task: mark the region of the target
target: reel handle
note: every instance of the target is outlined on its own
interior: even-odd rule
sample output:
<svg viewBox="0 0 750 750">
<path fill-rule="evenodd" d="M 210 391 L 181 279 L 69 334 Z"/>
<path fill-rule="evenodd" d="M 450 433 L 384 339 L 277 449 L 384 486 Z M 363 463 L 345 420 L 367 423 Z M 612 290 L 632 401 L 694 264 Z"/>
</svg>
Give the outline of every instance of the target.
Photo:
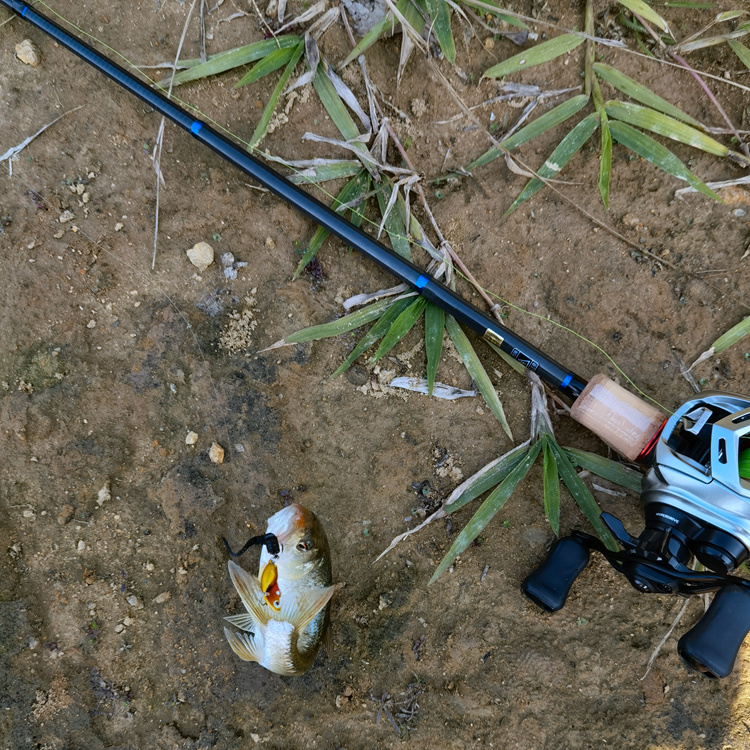
<svg viewBox="0 0 750 750">
<path fill-rule="evenodd" d="M 707 611 L 694 627 L 680 638 L 678 645 L 678 653 L 691 666 L 709 678 L 722 678 L 728 676 L 732 671 L 738 651 L 750 629 L 750 588 L 741 585 L 733 584 L 719 589 Z"/>
<path fill-rule="evenodd" d="M 572 535 L 558 540 L 553 546 L 547 558 L 522 584 L 523 593 L 540 608 L 548 612 L 556 612 L 563 607 L 573 583 L 589 562 L 590 550 L 581 540 Z"/>
</svg>

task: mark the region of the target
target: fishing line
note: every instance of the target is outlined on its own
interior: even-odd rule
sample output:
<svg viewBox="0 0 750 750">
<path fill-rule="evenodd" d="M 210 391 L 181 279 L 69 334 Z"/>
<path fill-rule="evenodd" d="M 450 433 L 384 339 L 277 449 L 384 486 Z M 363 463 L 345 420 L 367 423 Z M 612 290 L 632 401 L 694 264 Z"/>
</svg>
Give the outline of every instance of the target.
<svg viewBox="0 0 750 750">
<path fill-rule="evenodd" d="M 146 75 L 141 72 L 139 68 L 126 57 L 110 46 L 102 42 L 95 37 L 66 19 L 60 14 L 41 0 L 37 4 L 49 9 L 51 13 L 71 27 L 75 29 L 84 36 L 100 44 L 122 60 L 131 68 L 139 72 L 138 74 L 153 84 L 154 82 Z M 640 393 L 642 393 L 633 382 L 621 369 L 607 353 L 603 349 L 572 329 L 569 328 L 560 323 L 555 322 L 545 317 L 525 310 L 504 300 L 497 295 L 492 295 L 509 305 L 515 309 L 537 317 L 543 320 L 549 320 L 562 330 L 572 333 L 580 339 L 594 347 L 604 355 L 613 365 L 636 389 Z M 251 147 L 245 142 L 230 131 L 222 126 L 211 118 L 203 114 L 198 108 L 191 104 L 183 101 L 177 97 L 172 96 L 172 99 L 179 102 L 191 110 L 204 117 L 208 123 L 209 122 L 223 132 L 235 138 L 245 145 L 248 151 L 254 151 L 258 153 L 261 153 L 259 149 L 255 149 Z M 553 365 L 552 369 L 554 372 L 552 379 L 548 375 L 547 379 L 556 387 L 559 388 L 565 392 L 565 390 L 569 385 L 570 387 L 572 380 L 579 380 L 569 372 L 564 373 L 562 379 L 555 380 L 558 374 L 556 370 L 559 366 L 551 360 L 540 364 L 545 365 L 550 363 Z M 540 363 L 539 361 L 527 356 L 528 352 L 518 351 L 518 348 L 513 347 L 511 351 L 507 351 L 508 348 L 515 342 L 511 341 L 510 344 L 505 346 L 506 351 L 512 356 L 525 364 L 539 367 Z M 416 270 L 419 274 L 416 279 L 404 279 L 413 286 L 421 290 L 423 294 L 429 298 L 428 293 L 425 293 L 424 289 L 429 282 L 431 287 L 432 285 L 429 279 L 423 276 L 415 266 L 411 270 Z M 492 338 L 487 335 L 492 332 L 487 328 L 484 333 L 485 338 L 490 338 L 491 341 L 497 345 L 502 345 L 506 337 L 502 335 L 497 335 Z M 532 357 L 535 353 L 541 355 L 541 360 L 547 360 L 546 355 L 544 355 L 526 342 L 520 340 L 521 345 L 521 349 L 526 348 L 532 349 L 531 350 Z M 190 131 L 197 136 L 203 124 L 194 121 L 190 127 Z M 319 185 L 309 180 L 308 183 L 314 184 L 321 192 L 323 194 L 330 198 L 336 198 Z M 24 5 L 25 10 L 19 12 L 19 7 L 21 3 L 12 3 L 5 2 L 23 15 L 27 12 L 28 8 Z M 370 254 L 370 258 L 383 265 L 389 270 L 394 271 L 391 267 L 371 254 L 365 253 L 366 255 Z M 102 69 L 99 65 L 98 67 L 104 72 L 121 84 L 126 85 L 117 76 L 113 75 L 108 71 Z M 133 88 L 126 86 L 129 90 L 148 102 L 149 100 L 139 91 L 134 90 Z M 461 320 L 477 330 L 482 333 L 474 321 L 468 321 L 465 319 Z M 295 203 L 294 200 L 290 200 L 286 195 L 282 194 L 281 197 L 286 199 L 294 205 L 300 208 L 299 203 Z M 578 396 L 576 390 L 577 386 L 575 383 L 572 387 L 572 393 L 568 393 L 568 395 Z M 182 125 L 186 130 L 187 128 L 184 122 L 180 122 L 174 117 L 170 116 L 170 119 Z M 420 245 L 409 237 L 405 237 L 406 240 L 415 245 Z M 72 50 L 89 61 L 92 62 L 77 50 L 71 47 Z M 364 217 L 369 224 L 376 226 L 376 223 Z M 218 151 L 212 143 L 203 142 Z M 454 296 L 463 302 L 464 301 L 453 292 L 450 296 Z M 488 320 L 492 320 L 482 313 L 478 313 Z M 300 172 L 291 167 L 292 171 L 301 174 Z M 501 326 L 503 333 L 509 333 L 505 329 Z M 305 197 L 307 194 L 299 190 Z M 232 143 L 232 148 L 236 149 L 236 147 Z M 315 216 L 310 217 L 315 221 Z M 383 249 L 390 253 L 385 247 Z M 234 162 L 237 166 L 241 166 L 235 162 Z M 304 211 L 309 215 L 310 215 L 308 211 Z M 370 237 L 367 235 L 362 235 L 365 237 Z M 330 232 L 330 227 L 326 227 L 327 228 Z M 274 190 L 275 193 L 280 191 Z M 578 381 L 578 385 L 580 385 L 580 381 Z M 356 243 L 349 243 L 356 245 Z M 433 290 L 429 289 L 428 292 Z M 306 176 L 302 176 L 306 179 Z M 407 264 L 411 266 L 413 264 Z"/>
</svg>

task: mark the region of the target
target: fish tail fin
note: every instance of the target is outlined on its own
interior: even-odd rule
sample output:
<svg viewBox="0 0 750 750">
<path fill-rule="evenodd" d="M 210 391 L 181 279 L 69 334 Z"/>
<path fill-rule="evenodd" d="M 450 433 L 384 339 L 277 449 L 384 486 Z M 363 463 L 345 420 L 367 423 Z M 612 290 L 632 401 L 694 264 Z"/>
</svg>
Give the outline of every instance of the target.
<svg viewBox="0 0 750 750">
<path fill-rule="evenodd" d="M 234 562 L 229 559 L 228 566 L 231 579 L 249 615 L 256 624 L 265 625 L 269 619 L 268 609 L 265 605 L 263 594 L 258 580 Z"/>
<path fill-rule="evenodd" d="M 243 632 L 238 633 L 231 631 L 225 627 L 224 630 L 225 635 L 232 649 L 242 660 L 246 661 L 259 662 L 261 657 L 261 651 L 255 637 L 251 634 Z"/>
<path fill-rule="evenodd" d="M 328 603 L 336 590 L 336 585 L 325 588 L 308 589 L 302 592 L 295 598 L 285 601 L 282 595 L 280 618 L 292 624 L 298 632 L 302 632 Z"/>
</svg>

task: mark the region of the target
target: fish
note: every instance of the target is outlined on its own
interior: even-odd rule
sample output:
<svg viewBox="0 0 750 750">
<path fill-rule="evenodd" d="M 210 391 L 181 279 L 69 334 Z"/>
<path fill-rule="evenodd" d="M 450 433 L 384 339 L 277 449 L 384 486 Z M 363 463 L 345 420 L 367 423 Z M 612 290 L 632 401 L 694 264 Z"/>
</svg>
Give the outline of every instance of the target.
<svg viewBox="0 0 750 750">
<path fill-rule="evenodd" d="M 228 561 L 229 574 L 247 613 L 224 618 L 239 630 L 224 629 L 225 635 L 235 654 L 245 661 L 256 662 L 268 670 L 277 674 L 291 676 L 304 674 L 313 663 L 321 644 L 328 635 L 330 624 L 330 602 L 336 588 L 333 583 L 330 549 L 324 528 L 315 513 L 295 502 L 279 511 L 268 519 L 266 532 L 276 535 L 280 548 L 277 555 L 271 555 L 264 546 L 261 551 L 259 573 L 257 578 L 232 561 Z"/>
</svg>

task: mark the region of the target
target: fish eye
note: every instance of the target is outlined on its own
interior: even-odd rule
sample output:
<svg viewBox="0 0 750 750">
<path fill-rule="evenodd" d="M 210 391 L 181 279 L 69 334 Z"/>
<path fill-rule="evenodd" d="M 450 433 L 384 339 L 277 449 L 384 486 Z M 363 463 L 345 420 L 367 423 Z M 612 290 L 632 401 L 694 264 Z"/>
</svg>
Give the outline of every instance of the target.
<svg viewBox="0 0 750 750">
<path fill-rule="evenodd" d="M 299 551 L 306 551 L 310 550 L 314 546 L 312 540 L 301 540 L 296 546 Z"/>
</svg>

